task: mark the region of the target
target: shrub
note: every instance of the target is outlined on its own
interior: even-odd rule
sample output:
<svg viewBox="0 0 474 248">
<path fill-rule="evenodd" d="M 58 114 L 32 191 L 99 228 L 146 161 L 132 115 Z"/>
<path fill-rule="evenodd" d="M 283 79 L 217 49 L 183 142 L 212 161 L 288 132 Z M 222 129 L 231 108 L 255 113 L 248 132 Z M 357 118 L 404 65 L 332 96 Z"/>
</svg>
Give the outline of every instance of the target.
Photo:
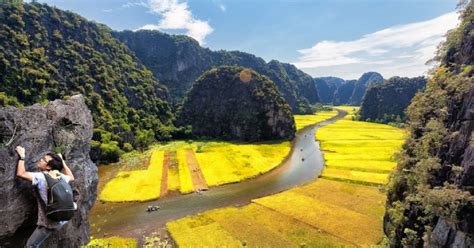
<svg viewBox="0 0 474 248">
<path fill-rule="evenodd" d="M 110 163 L 119 161 L 120 155 L 124 152 L 118 147 L 118 142 L 114 141 L 110 141 L 110 142 L 100 144 L 99 149 L 100 147 L 100 156 L 99 160 L 102 162 Z"/>
</svg>

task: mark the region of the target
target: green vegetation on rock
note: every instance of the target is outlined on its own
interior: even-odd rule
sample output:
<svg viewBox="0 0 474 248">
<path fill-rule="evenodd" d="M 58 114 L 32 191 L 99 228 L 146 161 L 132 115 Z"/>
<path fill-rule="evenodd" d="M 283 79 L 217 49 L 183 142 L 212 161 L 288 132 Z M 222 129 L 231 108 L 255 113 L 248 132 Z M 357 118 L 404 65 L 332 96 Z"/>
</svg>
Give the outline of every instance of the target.
<svg viewBox="0 0 474 248">
<path fill-rule="evenodd" d="M 169 139 L 169 134 L 156 131 L 172 129 L 173 114 L 167 102 L 168 92 L 123 44 L 113 37 L 108 27 L 89 21 L 74 13 L 57 9 L 44 4 L 32 3 L 28 4 L 13 0 L 0 2 L 0 70 L 0 106 L 17 105 L 28 105 L 50 101 L 59 98 L 64 98 L 79 93 L 84 95 L 86 102 L 92 113 L 96 129 L 91 155 L 97 159 L 114 162 L 126 144 L 139 148 L 143 143 L 136 137 L 141 130 L 152 130 L 152 139 Z"/>
<path fill-rule="evenodd" d="M 410 78 L 402 77 L 393 77 L 382 84 L 374 85 L 368 88 L 362 102 L 359 114 L 359 119 L 367 121 L 373 121 L 383 123 L 395 123 L 399 124 L 405 121 L 405 111 L 407 107 L 416 93 L 424 88 L 426 84 L 426 79 L 423 77 Z"/>
<path fill-rule="evenodd" d="M 416 95 L 407 110 L 410 136 L 404 145 L 403 150 L 399 156 L 397 169 L 391 176 L 388 191 L 387 210 L 385 220 L 385 232 L 389 237 L 391 246 L 428 247 L 466 247 L 473 242 L 474 218 L 474 147 L 472 142 L 474 89 L 473 70 L 474 53 L 473 48 L 474 5 L 471 1 L 462 12 L 462 21 L 459 27 L 448 33 L 447 41 L 441 46 L 438 55 L 441 65 L 433 71 L 428 81 L 425 91 Z"/>
<path fill-rule="evenodd" d="M 208 137 L 224 139 L 252 141 L 275 139 L 288 139 L 294 137 L 295 131 L 295 125 L 292 113 L 286 101 L 281 96 L 274 83 L 266 77 L 259 74 L 253 70 L 241 67 L 233 67 L 225 66 L 209 70 L 195 82 L 184 103 L 179 118 L 181 124 L 192 126 L 192 134 L 198 137 Z"/>
</svg>

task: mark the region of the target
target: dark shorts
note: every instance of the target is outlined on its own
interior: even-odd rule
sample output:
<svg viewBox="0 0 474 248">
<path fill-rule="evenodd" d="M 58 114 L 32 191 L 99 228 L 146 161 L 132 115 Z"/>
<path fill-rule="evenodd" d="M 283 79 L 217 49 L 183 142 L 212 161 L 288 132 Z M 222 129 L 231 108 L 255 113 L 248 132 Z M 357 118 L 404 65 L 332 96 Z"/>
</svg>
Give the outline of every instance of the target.
<svg viewBox="0 0 474 248">
<path fill-rule="evenodd" d="M 50 229 L 40 226 L 38 226 L 32 234 L 28 240 L 26 246 L 28 248 L 39 248 L 42 242 L 43 242 L 57 229 Z"/>
</svg>

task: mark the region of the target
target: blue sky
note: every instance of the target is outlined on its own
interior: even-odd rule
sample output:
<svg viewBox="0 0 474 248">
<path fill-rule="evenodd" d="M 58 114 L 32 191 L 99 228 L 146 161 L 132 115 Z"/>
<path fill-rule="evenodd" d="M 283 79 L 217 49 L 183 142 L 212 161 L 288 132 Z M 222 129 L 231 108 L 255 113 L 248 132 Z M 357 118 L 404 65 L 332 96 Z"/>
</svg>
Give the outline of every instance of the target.
<svg viewBox="0 0 474 248">
<path fill-rule="evenodd" d="M 347 79 L 358 78 L 364 71 L 379 71 L 386 78 L 396 75 L 403 76 L 417 76 L 423 74 L 430 68 L 423 63 L 434 56 L 437 44 L 443 40 L 443 34 L 457 23 L 456 5 L 459 0 L 270 0 L 98 0 L 39 0 L 42 2 L 75 12 L 87 18 L 107 25 L 116 30 L 157 29 L 168 33 L 187 34 L 199 41 L 202 46 L 215 50 L 237 50 L 251 53 L 263 58 L 267 61 L 273 59 L 294 64 L 299 68 L 313 76 L 337 76 Z"/>
</svg>

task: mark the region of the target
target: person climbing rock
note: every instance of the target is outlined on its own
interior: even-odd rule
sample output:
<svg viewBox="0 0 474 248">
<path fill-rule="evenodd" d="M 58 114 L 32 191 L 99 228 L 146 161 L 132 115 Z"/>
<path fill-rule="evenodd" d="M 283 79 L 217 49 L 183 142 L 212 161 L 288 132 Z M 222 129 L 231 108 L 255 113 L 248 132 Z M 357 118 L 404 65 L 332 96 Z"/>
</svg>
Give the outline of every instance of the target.
<svg viewBox="0 0 474 248">
<path fill-rule="evenodd" d="M 36 186 L 37 192 L 35 195 L 37 199 L 38 213 L 37 227 L 30 237 L 27 242 L 26 247 L 40 247 L 41 243 L 45 241 L 53 232 L 61 228 L 73 216 L 73 211 L 77 208 L 72 197 L 72 190 L 68 183 L 74 180 L 73 174 L 64 161 L 61 154 L 48 153 L 38 161 L 37 166 L 40 172 L 28 172 L 25 168 L 25 148 L 18 146 L 15 149 L 20 157 L 17 166 L 17 176 L 24 179 L 31 181 L 33 186 Z M 57 199 L 51 199 L 54 195 Z"/>
</svg>

